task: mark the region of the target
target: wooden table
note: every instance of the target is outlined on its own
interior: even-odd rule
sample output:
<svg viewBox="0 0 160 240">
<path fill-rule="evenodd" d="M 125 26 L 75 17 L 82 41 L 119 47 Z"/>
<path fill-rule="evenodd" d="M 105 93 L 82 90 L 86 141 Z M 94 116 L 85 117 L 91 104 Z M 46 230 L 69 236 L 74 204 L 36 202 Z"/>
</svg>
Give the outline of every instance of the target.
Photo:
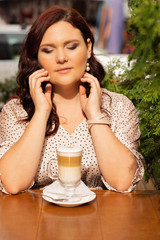
<svg viewBox="0 0 160 240">
<path fill-rule="evenodd" d="M 97 195 L 96 199 L 91 203 L 77 207 L 69 208 L 60 207 L 47 202 L 40 196 L 34 195 L 30 193 L 22 193 L 18 195 L 6 195 L 0 192 L 0 240 L 33 240 L 31 239 L 46 240 L 50 239 L 59 240 L 106 240 L 160 240 L 160 191 L 134 191 L 130 193 L 123 194 L 110 191 L 95 191 Z"/>
</svg>

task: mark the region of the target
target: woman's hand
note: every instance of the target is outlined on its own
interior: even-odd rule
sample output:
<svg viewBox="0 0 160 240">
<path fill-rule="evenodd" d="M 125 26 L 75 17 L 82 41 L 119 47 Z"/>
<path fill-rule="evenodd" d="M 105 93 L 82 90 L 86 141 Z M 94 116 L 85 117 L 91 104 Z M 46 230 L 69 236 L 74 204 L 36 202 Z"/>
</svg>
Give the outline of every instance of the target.
<svg viewBox="0 0 160 240">
<path fill-rule="evenodd" d="M 89 119 L 93 119 L 96 117 L 100 114 L 101 114 L 100 103 L 101 105 L 101 96 L 102 94 L 99 82 L 98 82 L 97 78 L 96 78 L 90 74 L 89 73 L 85 73 L 81 79 L 81 82 L 86 83 L 84 82 L 88 82 L 90 86 L 90 94 L 88 98 L 87 98 L 86 94 L 86 90 L 84 86 L 81 85 L 79 90 L 80 98 L 82 109 L 86 116 L 89 121 Z"/>
<path fill-rule="evenodd" d="M 35 112 L 45 112 L 49 115 L 51 111 L 52 106 L 51 95 L 52 89 L 52 85 L 53 84 L 49 83 L 46 85 L 44 93 L 41 86 L 42 82 L 50 81 L 50 76 L 48 76 L 48 72 L 46 70 L 42 69 L 35 71 L 34 73 L 30 75 L 29 80 L 30 93 L 35 106 Z"/>
</svg>

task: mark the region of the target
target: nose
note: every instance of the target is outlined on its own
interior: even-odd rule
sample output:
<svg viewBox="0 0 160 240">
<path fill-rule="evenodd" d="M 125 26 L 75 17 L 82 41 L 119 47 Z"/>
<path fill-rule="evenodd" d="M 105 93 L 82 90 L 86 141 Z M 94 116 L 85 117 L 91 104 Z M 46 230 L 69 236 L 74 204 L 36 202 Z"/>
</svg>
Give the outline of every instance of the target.
<svg viewBox="0 0 160 240">
<path fill-rule="evenodd" d="M 64 50 L 60 49 L 61 50 L 57 50 L 56 53 L 56 62 L 59 63 L 63 63 L 68 61 L 67 55 L 66 54 Z"/>
</svg>

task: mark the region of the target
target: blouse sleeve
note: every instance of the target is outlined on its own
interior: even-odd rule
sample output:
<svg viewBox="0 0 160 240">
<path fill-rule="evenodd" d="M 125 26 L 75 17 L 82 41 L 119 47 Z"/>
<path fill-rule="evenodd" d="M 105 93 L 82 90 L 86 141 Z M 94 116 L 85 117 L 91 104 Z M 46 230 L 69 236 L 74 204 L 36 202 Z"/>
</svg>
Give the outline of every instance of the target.
<svg viewBox="0 0 160 240">
<path fill-rule="evenodd" d="M 22 135 L 26 127 L 26 123 L 20 122 L 21 117 L 25 117 L 25 113 L 23 109 L 20 105 L 18 99 L 13 99 L 3 106 L 2 110 L 0 113 L 0 160 L 4 154 L 17 142 Z M 7 192 L 4 188 L 1 179 L 1 172 L 0 174 L 0 190 L 5 193 L 7 193 Z"/>
<path fill-rule="evenodd" d="M 112 106 L 110 110 L 112 114 L 111 119 L 111 129 L 115 135 L 134 155 L 137 162 L 137 169 L 133 178 L 130 186 L 128 190 L 124 191 L 125 192 L 130 192 L 142 178 L 144 174 L 144 167 L 143 163 L 144 159 L 142 155 L 137 151 L 137 149 L 140 144 L 140 133 L 139 122 L 136 109 L 135 108 L 133 104 L 128 98 L 123 95 L 119 94 L 116 95 L 112 97 L 111 95 Z M 102 175 L 102 180 L 106 187 L 110 190 L 118 191 L 116 189 L 111 186 L 104 180 L 103 176 Z"/>
</svg>

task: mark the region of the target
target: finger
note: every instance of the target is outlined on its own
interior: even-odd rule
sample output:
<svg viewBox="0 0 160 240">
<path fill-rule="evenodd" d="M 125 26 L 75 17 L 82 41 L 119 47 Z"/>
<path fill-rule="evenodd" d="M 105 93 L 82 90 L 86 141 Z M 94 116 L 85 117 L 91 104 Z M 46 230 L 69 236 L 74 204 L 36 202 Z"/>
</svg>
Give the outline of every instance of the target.
<svg viewBox="0 0 160 240">
<path fill-rule="evenodd" d="M 38 70 L 34 72 L 29 76 L 29 80 L 36 77 L 37 74 L 40 74 L 46 71 L 43 69 L 39 69 L 41 70 Z"/>
<path fill-rule="evenodd" d="M 88 77 L 92 79 L 98 83 L 99 83 L 98 79 L 91 74 L 86 72 L 85 72 L 83 76 L 84 77 Z"/>
<path fill-rule="evenodd" d="M 47 76 L 48 75 L 48 71 L 47 70 L 39 71 L 41 70 L 34 72 L 29 78 L 31 79 L 29 80 L 36 79 L 37 79 L 41 77 L 42 76 Z"/>
<path fill-rule="evenodd" d="M 94 90 L 98 91 L 99 87 L 99 85 L 98 87 L 96 83 L 93 79 L 86 77 L 85 78 L 81 78 L 81 81 L 84 82 L 88 82 L 90 86 L 90 90 L 92 91 L 96 91 Z"/>
<path fill-rule="evenodd" d="M 95 82 L 97 87 L 100 88 L 100 85 L 98 79 L 92 75 L 88 73 L 85 73 L 82 78 L 83 79 L 89 79 L 87 78 L 91 79 L 93 79 L 91 80 Z"/>
<path fill-rule="evenodd" d="M 33 88 L 37 88 L 41 87 L 42 82 L 50 81 L 50 76 L 40 76 L 42 77 L 32 79 L 30 82 L 30 86 Z"/>
<path fill-rule="evenodd" d="M 41 69 L 39 69 L 35 71 L 31 74 L 33 76 L 37 74 L 38 73 L 44 72 L 46 70 L 43 68 Z"/>
<path fill-rule="evenodd" d="M 34 92 L 35 91 L 40 90 L 42 92 L 43 91 L 42 88 L 42 83 L 44 82 L 48 82 L 50 79 L 50 77 L 44 77 L 37 79 L 35 83 L 33 84 L 31 84 L 30 89 L 30 91 Z"/>
<path fill-rule="evenodd" d="M 79 90 L 80 101 L 82 105 L 84 102 L 84 100 L 85 102 L 87 98 L 86 94 L 86 90 L 84 86 L 80 85 Z"/>
<path fill-rule="evenodd" d="M 86 90 L 84 86 L 80 85 L 79 90 L 79 91 L 80 96 L 84 96 L 82 95 L 86 96 Z"/>
<path fill-rule="evenodd" d="M 47 71 L 43 69 L 39 70 L 38 70 L 34 72 L 34 73 L 30 75 L 29 80 L 29 84 L 34 84 L 38 78 L 39 80 L 40 77 L 47 76 L 48 75 L 48 71 Z"/>
<path fill-rule="evenodd" d="M 45 92 L 44 93 L 47 98 L 47 99 L 51 99 L 52 88 L 52 84 L 50 83 L 48 83 L 45 88 Z"/>
</svg>

